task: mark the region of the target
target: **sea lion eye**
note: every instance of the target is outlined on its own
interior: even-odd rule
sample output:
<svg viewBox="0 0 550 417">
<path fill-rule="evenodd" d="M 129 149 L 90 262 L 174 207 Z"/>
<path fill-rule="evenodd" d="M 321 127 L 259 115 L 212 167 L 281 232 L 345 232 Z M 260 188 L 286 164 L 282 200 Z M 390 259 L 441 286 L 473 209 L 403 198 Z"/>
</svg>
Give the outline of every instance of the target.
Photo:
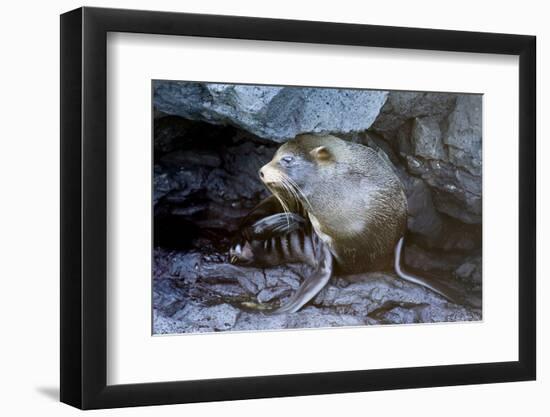
<svg viewBox="0 0 550 417">
<path fill-rule="evenodd" d="M 281 157 L 280 161 L 284 164 L 287 165 L 291 164 L 294 160 L 294 157 L 289 155 Z"/>
</svg>

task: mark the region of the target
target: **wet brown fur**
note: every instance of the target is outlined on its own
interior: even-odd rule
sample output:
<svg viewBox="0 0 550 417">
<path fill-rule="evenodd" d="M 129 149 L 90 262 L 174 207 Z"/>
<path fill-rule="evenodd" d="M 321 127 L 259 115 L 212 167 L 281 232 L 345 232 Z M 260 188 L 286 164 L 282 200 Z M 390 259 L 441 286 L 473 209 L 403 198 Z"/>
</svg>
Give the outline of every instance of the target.
<svg viewBox="0 0 550 417">
<path fill-rule="evenodd" d="M 261 169 L 266 175 L 264 181 L 270 190 L 285 202 L 291 210 L 300 212 L 308 217 L 319 236 L 328 244 L 336 262 L 337 270 L 341 273 L 354 273 L 385 268 L 391 262 L 397 242 L 405 234 L 407 217 L 407 203 L 402 183 L 389 164 L 376 151 L 363 145 L 343 140 L 331 135 L 315 135 L 305 134 L 287 142 L 280 147 L 271 161 Z M 280 173 L 290 177 L 299 187 L 303 194 L 299 196 L 300 204 L 296 205 L 293 200 L 277 183 L 277 177 Z M 281 162 L 281 157 L 292 155 L 296 161 L 293 169 L 287 169 Z"/>
</svg>

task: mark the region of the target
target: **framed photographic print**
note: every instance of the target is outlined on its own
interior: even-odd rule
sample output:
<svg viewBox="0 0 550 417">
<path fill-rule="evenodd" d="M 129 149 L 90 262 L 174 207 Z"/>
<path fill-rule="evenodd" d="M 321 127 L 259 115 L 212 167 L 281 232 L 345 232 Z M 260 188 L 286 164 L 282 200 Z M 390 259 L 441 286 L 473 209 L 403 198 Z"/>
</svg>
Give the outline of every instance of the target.
<svg viewBox="0 0 550 417">
<path fill-rule="evenodd" d="M 535 38 L 530 36 L 145 11 L 82 8 L 61 15 L 61 401 L 85 409 L 531 380 L 536 376 L 535 257 Z"/>
</svg>

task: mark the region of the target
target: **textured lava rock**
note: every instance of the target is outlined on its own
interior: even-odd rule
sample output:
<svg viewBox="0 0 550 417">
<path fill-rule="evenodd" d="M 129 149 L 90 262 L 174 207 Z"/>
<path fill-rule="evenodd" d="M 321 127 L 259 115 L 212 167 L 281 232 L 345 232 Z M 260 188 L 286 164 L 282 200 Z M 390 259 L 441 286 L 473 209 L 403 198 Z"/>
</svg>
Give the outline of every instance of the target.
<svg viewBox="0 0 550 417">
<path fill-rule="evenodd" d="M 154 86 L 154 104 L 157 109 L 165 114 L 176 115 L 193 120 L 198 120 L 216 124 L 232 124 L 260 137 L 275 141 L 282 142 L 304 132 L 320 132 L 345 133 L 367 130 L 374 121 L 386 99 L 388 92 L 365 90 L 346 90 L 327 88 L 297 88 L 200 83 L 189 82 L 157 81 Z"/>
<path fill-rule="evenodd" d="M 155 250 L 155 260 L 170 265 L 170 268 L 158 268 L 165 272 L 155 277 L 153 286 L 154 326 L 156 333 L 206 332 L 226 330 L 246 330 L 341 326 L 479 320 L 481 316 L 479 292 L 472 292 L 464 305 L 457 305 L 449 302 L 429 290 L 401 280 L 391 273 L 372 273 L 333 278 L 328 286 L 309 304 L 296 314 L 270 315 L 266 310 L 277 305 L 279 300 L 284 301 L 299 285 L 304 268 L 296 265 L 264 269 L 240 267 L 225 263 L 221 254 L 215 257 L 202 256 L 199 252 L 192 252 L 184 255 L 162 250 Z M 462 265 L 459 270 L 466 269 Z"/>
<path fill-rule="evenodd" d="M 409 175 L 423 179 L 430 189 L 437 211 L 466 223 L 481 224 L 481 164 L 482 160 L 481 149 L 482 136 L 481 113 L 482 99 L 481 95 L 402 92 L 390 92 L 387 101 L 372 128 L 399 153 L 402 163 Z"/>
</svg>

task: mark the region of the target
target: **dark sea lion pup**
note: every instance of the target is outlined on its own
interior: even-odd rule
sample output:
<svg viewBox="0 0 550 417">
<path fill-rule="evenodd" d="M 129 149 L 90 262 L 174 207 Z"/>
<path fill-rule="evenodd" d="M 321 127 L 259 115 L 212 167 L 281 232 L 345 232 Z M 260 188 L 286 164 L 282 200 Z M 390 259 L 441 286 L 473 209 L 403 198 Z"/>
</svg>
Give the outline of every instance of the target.
<svg viewBox="0 0 550 417">
<path fill-rule="evenodd" d="M 275 312 L 296 312 L 322 289 L 333 274 L 351 274 L 384 269 L 393 264 L 396 273 L 401 278 L 424 286 L 447 298 L 453 300 L 445 291 L 423 278 L 407 274 L 399 266 L 407 220 L 407 202 L 402 183 L 386 160 L 373 149 L 360 144 L 344 141 L 334 136 L 305 134 L 285 143 L 279 148 L 271 161 L 259 170 L 260 177 L 272 195 L 258 205 L 243 221 L 239 241 L 230 250 L 230 262 L 260 266 L 273 266 L 287 263 L 302 262 L 313 266 L 313 272 L 290 299 Z"/>
</svg>

